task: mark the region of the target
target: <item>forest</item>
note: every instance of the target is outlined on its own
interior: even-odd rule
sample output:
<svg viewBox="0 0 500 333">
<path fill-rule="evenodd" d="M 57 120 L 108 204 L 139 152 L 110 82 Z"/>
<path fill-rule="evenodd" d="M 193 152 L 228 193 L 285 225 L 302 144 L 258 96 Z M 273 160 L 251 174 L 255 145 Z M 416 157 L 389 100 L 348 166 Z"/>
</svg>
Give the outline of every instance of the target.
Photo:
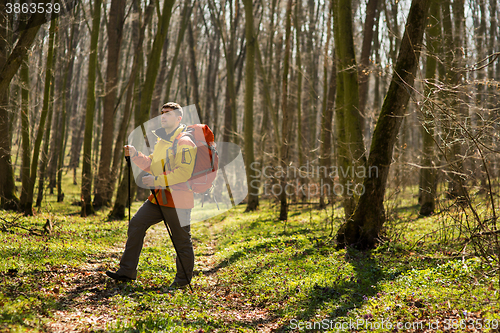
<svg viewBox="0 0 500 333">
<path fill-rule="evenodd" d="M 500 36 L 499 0 L 0 0 L 0 254 L 6 259 L 0 266 L 0 331 L 159 331 L 192 332 L 325 330 L 342 331 L 491 331 L 498 330 L 500 290 Z M 147 233 L 138 280 L 129 284 L 109 281 L 103 272 L 117 266 L 127 235 L 127 221 L 148 197 L 150 191 L 137 185 L 125 159 L 124 147 L 144 124 L 160 115 L 165 102 L 176 102 L 213 131 L 218 147 L 236 147 L 243 159 L 226 188 L 232 200 L 224 208 L 214 191 L 194 196 L 207 217 L 192 217 L 192 234 L 196 257 L 192 291 L 170 292 L 164 288 L 176 268 L 164 225 L 156 225 Z M 217 174 L 228 182 L 223 166 Z M 357 327 L 341 325 L 362 320 Z"/>
</svg>

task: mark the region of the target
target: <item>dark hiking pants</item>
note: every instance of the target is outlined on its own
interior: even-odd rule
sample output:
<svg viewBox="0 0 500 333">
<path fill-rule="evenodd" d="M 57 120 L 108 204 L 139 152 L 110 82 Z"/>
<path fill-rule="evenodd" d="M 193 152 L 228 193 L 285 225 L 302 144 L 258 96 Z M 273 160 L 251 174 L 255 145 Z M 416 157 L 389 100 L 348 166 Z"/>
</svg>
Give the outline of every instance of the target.
<svg viewBox="0 0 500 333">
<path fill-rule="evenodd" d="M 176 259 L 176 264 L 177 272 L 174 281 L 182 285 L 186 284 L 191 280 L 194 266 L 194 253 L 191 239 L 190 226 L 190 221 L 191 209 L 182 209 L 160 206 L 163 212 L 163 217 L 158 207 L 147 199 L 130 221 L 128 228 L 128 236 L 124 252 L 120 261 L 120 268 L 116 273 L 135 279 L 137 276 L 137 269 L 139 258 L 143 245 L 145 234 L 149 227 L 162 221 L 164 216 L 172 233 L 172 237 L 178 252 Z M 181 260 L 187 275 L 185 275 L 181 265 L 180 260 Z"/>
</svg>

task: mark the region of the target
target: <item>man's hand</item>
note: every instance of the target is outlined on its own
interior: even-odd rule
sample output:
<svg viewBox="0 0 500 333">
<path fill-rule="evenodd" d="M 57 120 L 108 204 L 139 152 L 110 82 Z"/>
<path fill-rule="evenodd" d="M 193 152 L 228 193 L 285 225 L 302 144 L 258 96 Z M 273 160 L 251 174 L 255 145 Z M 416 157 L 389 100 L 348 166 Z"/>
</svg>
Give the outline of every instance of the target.
<svg viewBox="0 0 500 333">
<path fill-rule="evenodd" d="M 125 145 L 124 148 L 125 156 L 130 156 L 134 157 L 137 153 L 137 151 L 134 146 L 130 145 Z"/>
<path fill-rule="evenodd" d="M 154 186 L 155 177 L 151 175 L 147 175 L 142 177 L 142 181 L 143 185 L 148 186 Z"/>
</svg>

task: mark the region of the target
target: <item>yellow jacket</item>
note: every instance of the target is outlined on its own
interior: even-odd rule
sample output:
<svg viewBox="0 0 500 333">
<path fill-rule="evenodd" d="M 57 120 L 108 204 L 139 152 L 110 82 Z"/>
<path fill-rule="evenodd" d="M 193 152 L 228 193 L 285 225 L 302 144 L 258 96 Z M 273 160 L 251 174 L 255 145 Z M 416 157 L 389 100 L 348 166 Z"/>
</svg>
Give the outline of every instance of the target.
<svg viewBox="0 0 500 333">
<path fill-rule="evenodd" d="M 176 137 L 185 130 L 186 125 L 181 125 L 170 134 L 165 134 L 165 129 L 161 128 L 154 131 L 154 133 L 157 137 L 157 141 L 152 154 L 148 156 L 140 153 L 133 157 L 132 160 L 138 167 L 154 176 L 155 177 L 156 196 L 161 206 L 180 208 L 194 208 L 194 200 L 193 193 L 187 183 L 192 174 L 194 168 L 196 157 L 196 146 L 189 136 L 182 136 L 177 143 L 175 156 L 173 150 L 173 144 Z M 152 203 L 156 202 L 152 193 L 148 198 Z"/>
</svg>

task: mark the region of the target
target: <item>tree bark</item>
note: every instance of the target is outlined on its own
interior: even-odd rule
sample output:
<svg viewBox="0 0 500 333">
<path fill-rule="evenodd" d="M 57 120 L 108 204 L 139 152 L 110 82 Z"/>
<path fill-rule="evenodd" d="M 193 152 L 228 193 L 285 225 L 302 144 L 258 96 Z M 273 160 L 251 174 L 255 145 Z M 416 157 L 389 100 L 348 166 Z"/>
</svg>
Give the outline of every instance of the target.
<svg viewBox="0 0 500 333">
<path fill-rule="evenodd" d="M 457 88 L 453 91 L 443 91 L 442 98 L 449 104 L 453 114 L 460 116 L 464 116 L 468 113 L 466 109 L 467 108 L 466 101 L 462 99 L 464 94 L 459 89 L 463 79 L 463 74 L 456 69 L 463 66 L 462 52 L 461 48 L 463 39 L 464 27 L 464 0 L 458 0 L 453 2 L 453 6 L 455 18 L 455 29 L 453 29 L 453 24 L 451 19 L 450 4 L 450 0 L 443 0 L 441 3 L 444 39 L 443 48 L 445 66 L 441 70 L 440 75 L 443 81 L 451 86 Z M 446 131 L 449 138 L 451 148 L 445 150 L 446 158 L 450 166 L 448 170 L 450 181 L 448 184 L 448 197 L 456 200 L 460 203 L 465 203 L 467 196 L 464 180 L 462 177 L 464 171 L 462 145 L 457 139 L 460 134 L 456 129 L 452 119 L 445 119 L 444 130 Z"/>
<path fill-rule="evenodd" d="M 57 176 L 57 202 L 63 202 L 64 198 L 64 193 L 62 187 L 62 173 L 64 166 L 64 159 L 66 151 L 66 139 L 68 136 L 68 130 L 67 126 L 68 120 L 68 109 L 70 109 L 69 105 L 70 101 L 68 101 L 67 97 L 71 92 L 71 83 L 73 75 L 75 59 L 74 54 L 74 50 L 78 42 L 79 31 L 78 23 L 73 23 L 68 37 L 68 58 L 66 62 L 66 66 L 64 72 L 64 80 L 62 89 L 62 126 L 61 131 L 63 140 L 59 143 L 60 147 L 60 153 L 58 157 Z"/>
<path fill-rule="evenodd" d="M 297 143 L 298 161 L 299 167 L 304 165 L 303 139 L 302 108 L 302 84 L 303 78 L 302 67 L 301 44 L 301 9 L 301 1 L 297 1 L 295 5 L 294 21 L 296 42 L 295 41 L 296 53 L 297 81 Z"/>
<path fill-rule="evenodd" d="M 9 119 L 9 112 L 5 106 L 8 105 L 9 95 L 8 96 L 9 86 L 11 81 L 21 65 L 38 32 L 40 25 L 46 22 L 45 13 L 36 13 L 32 15 L 26 27 L 22 32 L 18 40 L 14 49 L 8 57 L 6 53 L 8 49 L 7 44 L 8 25 L 5 6 L 5 2 L 1 2 L 0 7 L 1 16 L 0 23 L 1 28 L 0 37 L 0 133 L 9 133 L 10 124 Z M 9 135 L 0 135 L 0 206 L 6 209 L 18 209 L 19 200 L 16 195 L 14 177 L 11 159 L 11 147 Z M 47 3 L 47 0 L 40 3 Z"/>
<path fill-rule="evenodd" d="M 423 147 L 423 156 L 421 173 L 420 196 L 419 200 L 420 208 L 420 215 L 427 216 L 434 214 L 435 204 L 436 188 L 435 184 L 436 180 L 436 173 L 433 162 L 435 160 L 434 149 L 434 122 L 433 109 L 430 105 L 428 108 L 424 109 L 424 113 L 422 118 L 423 124 L 421 128 Z M 436 56 L 436 52 L 439 48 L 440 22 L 440 15 L 439 4 L 437 0 L 431 0 L 429 16 L 430 18 L 429 27 L 427 31 L 427 41 L 430 53 L 427 57 L 426 64 L 426 72 L 425 77 L 432 85 L 435 80 L 437 64 Z M 425 87 L 424 97 L 428 98 L 432 98 L 432 92 L 428 83 Z"/>
<path fill-rule="evenodd" d="M 336 64 L 334 60 L 332 63 L 332 72 L 330 82 L 328 82 L 328 57 L 327 57 L 331 35 L 331 30 L 334 1 L 330 1 L 330 6 L 327 27 L 327 40 L 324 53 L 324 82 L 323 103 L 321 119 L 321 134 L 319 161 L 320 167 L 320 198 L 319 209 L 325 209 L 327 204 L 326 197 L 332 198 L 331 194 L 333 185 L 328 173 L 327 170 L 331 164 L 332 132 L 332 124 L 334 107 L 336 84 Z"/>
<path fill-rule="evenodd" d="M 159 19 L 160 23 L 157 33 L 154 39 L 151 51 L 148 56 L 148 60 L 147 65 L 145 81 L 141 91 L 140 118 L 139 120 L 141 124 L 145 122 L 149 119 L 151 105 L 153 93 L 160 62 L 162 48 L 169 28 L 170 19 L 172 14 L 172 10 L 175 0 L 164 0 L 163 9 L 163 13 Z"/>
<path fill-rule="evenodd" d="M 258 192 L 260 183 L 255 174 L 255 169 L 253 163 L 255 161 L 254 152 L 253 127 L 254 99 L 255 49 L 257 39 L 254 30 L 253 5 L 253 0 L 243 0 L 245 15 L 246 53 L 245 76 L 245 95 L 244 118 L 244 147 L 247 182 L 249 188 L 247 204 L 245 212 L 255 211 L 259 205 L 259 199 Z"/>
<path fill-rule="evenodd" d="M 101 148 L 99 162 L 99 170 L 95 187 L 94 206 L 98 207 L 110 205 L 112 196 L 112 189 L 111 182 L 115 181 L 111 177 L 112 173 L 110 167 L 112 161 L 112 157 L 111 153 L 113 145 L 114 129 L 114 120 L 116 116 L 116 111 L 115 107 L 117 98 L 118 81 L 119 77 L 120 52 L 123 33 L 124 18 L 126 0 L 112 0 L 109 13 L 107 30 L 108 34 L 108 44 L 107 63 L 105 87 L 105 93 L 103 107 L 103 117 L 101 141 Z"/>
<path fill-rule="evenodd" d="M 100 27 L 102 0 L 95 0 L 94 5 L 94 9 L 92 23 L 89 63 L 87 87 L 86 112 L 85 115 L 85 126 L 83 146 L 82 178 L 81 193 L 82 200 L 81 205 L 81 216 L 85 217 L 90 214 L 94 214 L 94 210 L 91 199 L 92 179 L 92 145 L 93 129 L 95 106 L 96 102 L 95 95 L 95 89 L 97 65 L 97 53 L 98 39 Z"/>
<path fill-rule="evenodd" d="M 27 200 L 27 192 L 30 182 L 31 151 L 30 146 L 30 132 L 29 109 L 29 87 L 30 83 L 29 78 L 29 59 L 27 54 L 21 68 L 22 94 L 21 112 L 22 140 L 22 148 L 23 152 L 22 157 L 22 187 L 20 201 L 20 206 L 19 208 L 21 212 L 25 212 Z M 27 212 L 29 213 L 31 206 L 31 204 Z"/>
<path fill-rule="evenodd" d="M 49 42 L 47 54 L 44 93 L 42 111 L 40 118 L 38 130 L 34 144 L 34 148 L 30 176 L 30 183 L 27 190 L 26 203 L 24 207 L 24 211 L 26 215 L 33 215 L 32 209 L 34 192 L 34 188 L 36 180 L 39 160 L 40 150 L 47 117 L 49 109 L 49 103 L 51 88 L 53 61 L 54 37 L 56 26 L 55 19 L 51 23 L 49 31 Z"/>
<path fill-rule="evenodd" d="M 39 179 L 38 187 L 38 191 L 36 203 L 36 207 L 41 207 L 41 203 L 43 198 L 44 190 L 44 181 L 46 177 L 46 173 L 47 165 L 49 162 L 49 147 L 51 142 L 52 122 L 55 107 L 54 103 L 55 89 L 55 78 L 54 69 L 49 72 L 51 76 L 50 81 L 51 88 L 50 90 L 48 104 L 48 115 L 46 129 L 45 127 L 44 141 L 40 163 Z M 54 33 L 57 35 L 53 38 L 57 38 L 58 30 L 58 19 L 55 19 L 51 22 L 55 24 L 55 28 Z M 53 56 L 54 62 L 57 58 L 57 48 L 54 48 L 54 52 Z"/>
<path fill-rule="evenodd" d="M 205 82 L 204 110 L 204 116 L 203 123 L 208 124 L 214 133 L 215 138 L 218 134 L 217 129 L 217 101 L 215 92 L 216 88 L 218 73 L 218 68 L 220 57 L 220 38 L 217 29 L 210 38 L 208 66 L 205 78 Z M 208 25 L 205 29 L 209 30 Z"/>
<path fill-rule="evenodd" d="M 337 97 L 338 104 L 336 110 L 336 124 L 338 132 L 338 165 L 340 182 L 344 189 L 342 194 L 343 196 L 345 219 L 348 220 L 354 213 L 356 198 L 352 190 L 350 194 L 348 189 L 355 189 L 362 181 L 357 172 L 351 172 L 366 167 L 366 159 L 364 143 L 361 128 L 361 117 L 358 110 L 359 102 L 358 84 L 356 60 L 354 52 L 354 45 L 352 28 L 351 5 L 351 0 L 337 0 L 335 36 L 337 53 L 338 56 L 337 83 L 342 91 Z"/>
<path fill-rule="evenodd" d="M 418 66 L 420 53 L 429 5 L 429 0 L 413 0 L 408 17 L 405 31 L 392 79 L 381 110 L 373 136 L 366 174 L 363 184 L 364 192 L 360 198 L 353 216 L 340 229 L 337 235 L 338 247 L 353 246 L 362 249 L 374 248 L 378 241 L 379 234 L 386 217 L 383 203 L 392 156 L 397 137 L 410 95 L 409 91 L 413 86 Z M 369 175 L 373 170 L 378 170 L 377 175 Z"/>
<path fill-rule="evenodd" d="M 181 24 L 176 43 L 173 57 L 170 63 L 170 67 L 169 71 L 167 75 L 167 80 L 165 92 L 165 100 L 168 101 L 170 100 L 170 92 L 173 81 L 175 76 L 174 75 L 176 67 L 178 62 L 177 60 L 179 55 L 180 49 L 182 45 L 184 36 L 192 11 L 192 7 L 189 0 L 184 3 L 183 14 Z"/>
<path fill-rule="evenodd" d="M 316 6 L 318 7 L 318 13 L 321 2 L 312 0 L 307 1 L 309 13 L 309 20 L 307 25 L 306 44 L 306 63 L 305 67 L 307 71 L 307 77 L 305 81 L 305 90 L 304 107 L 305 129 L 307 134 L 306 139 L 306 144 L 307 158 L 310 160 L 315 160 L 317 156 L 316 143 L 317 145 L 317 122 L 319 94 L 318 84 L 319 68 L 318 59 L 320 58 L 321 40 L 317 35 L 318 16 L 315 12 Z"/>
<path fill-rule="evenodd" d="M 230 11 L 229 16 L 231 19 L 227 28 L 224 15 L 216 16 L 216 8 L 214 0 L 208 0 L 212 20 L 217 28 L 222 39 L 223 49 L 226 62 L 226 81 L 225 102 L 223 126 L 223 142 L 236 142 L 235 130 L 236 117 L 236 88 L 235 84 L 236 68 L 236 41 L 237 43 L 236 29 L 240 17 L 240 13 L 237 4 L 233 5 L 233 0 L 229 0 L 228 6 Z"/>
<path fill-rule="evenodd" d="M 320 177 L 321 181 L 320 186 L 321 186 L 320 199 L 320 209 L 326 208 L 326 197 L 328 197 L 330 202 L 333 200 L 334 193 L 333 192 L 333 181 L 327 170 L 332 164 L 332 148 L 333 144 L 332 139 L 332 134 L 333 130 L 332 125 L 335 104 L 337 85 L 337 74 L 335 60 L 333 60 L 329 88 L 327 96 L 327 107 L 325 112 L 322 117 L 321 128 L 320 163 Z"/>
<path fill-rule="evenodd" d="M 373 37 L 373 31 L 376 15 L 377 17 L 377 9 L 379 0 L 369 0 L 366 6 L 366 12 L 364 26 L 364 33 L 361 54 L 358 70 L 359 86 L 359 112 L 362 117 L 361 125 L 363 134 L 366 134 L 365 128 L 367 120 L 365 108 L 369 89 L 369 76 L 370 72 L 369 67 L 369 59 L 371 52 Z"/>
<path fill-rule="evenodd" d="M 280 212 L 279 219 L 283 221 L 288 219 L 287 189 L 287 176 L 286 172 L 289 158 L 289 148 L 290 118 L 290 113 L 288 109 L 288 80 L 291 43 L 291 20 L 292 0 L 288 0 L 285 19 L 286 19 L 285 38 L 285 51 L 283 65 L 282 90 L 282 114 L 283 118 L 282 125 L 282 144 L 281 149 L 280 164 L 283 170 L 281 179 L 280 180 L 280 187 L 281 191 L 280 198 Z"/>
<path fill-rule="evenodd" d="M 276 146 L 278 149 L 278 154 L 280 150 L 281 140 L 278 117 L 278 112 L 275 108 L 272 102 L 271 93 L 271 85 L 266 76 L 267 74 L 264 67 L 261 54 L 260 49 L 257 42 L 256 47 L 256 55 L 258 64 L 259 72 L 262 78 L 264 87 L 265 97 L 266 104 L 268 108 L 266 112 L 270 113 L 272 122 L 273 130 L 273 134 Z"/>
<path fill-rule="evenodd" d="M 194 101 L 200 120 L 204 119 L 204 111 L 201 106 L 201 102 L 199 90 L 199 83 L 197 66 L 196 55 L 196 44 L 193 31 L 192 24 L 191 20 L 188 24 L 189 49 L 189 63 L 191 83 L 192 89 L 192 93 Z"/>
<path fill-rule="evenodd" d="M 124 113 L 120 125 L 113 155 L 113 179 L 117 177 L 117 172 L 122 161 L 123 150 L 123 146 L 125 142 L 126 131 L 131 118 L 132 110 L 132 100 L 135 92 L 138 88 L 134 89 L 134 82 L 138 82 L 138 78 L 140 70 L 140 64 L 146 27 L 150 22 L 152 17 L 154 6 L 150 4 L 145 13 L 144 21 L 141 26 L 140 20 L 137 20 L 132 23 L 132 34 L 134 41 L 136 41 L 134 56 L 131 73 L 127 87 L 127 94 Z M 124 175 L 120 181 L 113 208 L 108 217 L 111 219 L 122 219 L 125 215 L 125 208 L 128 198 L 126 188 L 129 180 L 128 176 L 128 168 L 123 165 L 121 174 Z M 131 192 L 135 193 L 136 183 L 131 183 Z M 134 12 L 139 15 L 139 9 L 137 5 L 134 5 Z M 112 183 L 114 191 L 115 182 Z"/>
<path fill-rule="evenodd" d="M 32 15 L 25 29 L 18 40 L 14 49 L 6 61 L 1 64 L 0 79 L 0 92 L 7 91 L 12 79 L 17 72 L 26 54 L 31 47 L 41 25 L 46 22 L 46 12 L 38 13 L 38 12 Z M 4 3 L 3 1 L 0 6 L 2 14 L 6 11 Z M 45 4 L 51 1 L 47 0 L 40 0 L 39 4 Z M 7 27 L 7 24 L 2 24 L 2 27 Z M 1 18 L 6 18 L 3 14 Z M 7 50 L 7 48 L 3 48 L 3 50 Z"/>
</svg>

